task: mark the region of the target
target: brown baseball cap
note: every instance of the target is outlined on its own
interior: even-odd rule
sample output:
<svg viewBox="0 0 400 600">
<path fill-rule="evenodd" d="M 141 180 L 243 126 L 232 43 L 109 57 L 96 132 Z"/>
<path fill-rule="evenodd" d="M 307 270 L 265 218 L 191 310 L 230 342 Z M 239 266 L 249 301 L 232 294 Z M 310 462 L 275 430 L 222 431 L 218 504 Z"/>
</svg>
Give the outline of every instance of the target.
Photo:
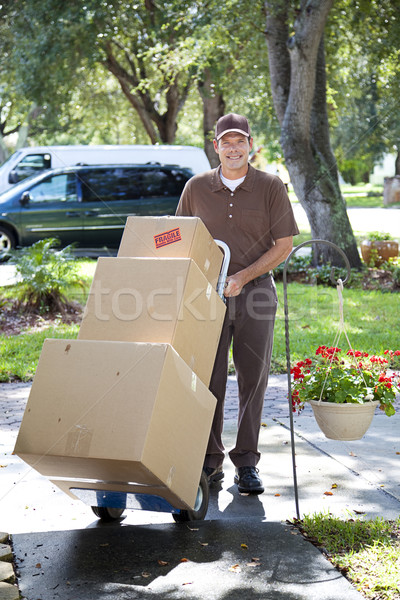
<svg viewBox="0 0 400 600">
<path fill-rule="evenodd" d="M 217 122 L 215 132 L 215 139 L 218 141 L 221 137 L 227 133 L 231 132 L 235 132 L 243 134 L 247 137 L 251 137 L 250 131 L 250 127 L 247 118 L 241 115 L 235 113 L 231 113 L 221 117 Z"/>
</svg>

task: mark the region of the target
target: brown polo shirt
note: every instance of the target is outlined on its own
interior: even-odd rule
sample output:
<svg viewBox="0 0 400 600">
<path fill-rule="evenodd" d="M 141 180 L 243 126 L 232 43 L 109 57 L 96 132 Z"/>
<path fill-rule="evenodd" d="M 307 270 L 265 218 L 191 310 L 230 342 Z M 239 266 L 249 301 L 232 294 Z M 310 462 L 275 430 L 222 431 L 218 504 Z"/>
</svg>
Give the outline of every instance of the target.
<svg viewBox="0 0 400 600">
<path fill-rule="evenodd" d="M 275 240 L 299 233 L 288 196 L 284 185 L 278 177 L 258 170 L 249 165 L 248 172 L 244 181 L 233 192 L 223 184 L 220 175 L 220 166 L 215 169 L 195 176 L 186 183 L 176 212 L 177 216 L 195 216 L 200 217 L 214 238 L 224 241 L 231 249 L 231 259 L 228 274 L 233 274 L 253 263 L 272 247 Z"/>
</svg>

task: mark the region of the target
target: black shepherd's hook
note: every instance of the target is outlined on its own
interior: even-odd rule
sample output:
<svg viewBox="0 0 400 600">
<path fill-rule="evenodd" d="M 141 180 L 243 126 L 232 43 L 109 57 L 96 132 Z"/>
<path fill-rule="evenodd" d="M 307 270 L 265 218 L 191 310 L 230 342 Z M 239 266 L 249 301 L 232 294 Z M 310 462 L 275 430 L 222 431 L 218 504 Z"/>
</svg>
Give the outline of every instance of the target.
<svg viewBox="0 0 400 600">
<path fill-rule="evenodd" d="M 295 449 L 294 430 L 292 404 L 291 377 L 290 371 L 291 369 L 289 333 L 289 315 L 287 297 L 287 268 L 292 256 L 301 248 L 306 245 L 315 244 L 324 244 L 333 247 L 343 258 L 348 273 L 343 281 L 343 284 L 347 282 L 351 273 L 351 269 L 349 261 L 345 253 L 335 244 L 329 241 L 321 239 L 312 239 L 301 244 L 294 248 L 287 258 L 285 262 L 283 273 L 284 306 L 285 322 L 286 357 L 287 368 L 288 386 L 289 416 L 290 422 L 291 442 L 293 473 L 295 500 L 297 518 L 300 519 L 298 491 L 295 455 Z M 334 272 L 336 267 L 332 267 L 330 277 L 333 284 L 336 285 L 337 283 L 334 276 Z"/>
</svg>

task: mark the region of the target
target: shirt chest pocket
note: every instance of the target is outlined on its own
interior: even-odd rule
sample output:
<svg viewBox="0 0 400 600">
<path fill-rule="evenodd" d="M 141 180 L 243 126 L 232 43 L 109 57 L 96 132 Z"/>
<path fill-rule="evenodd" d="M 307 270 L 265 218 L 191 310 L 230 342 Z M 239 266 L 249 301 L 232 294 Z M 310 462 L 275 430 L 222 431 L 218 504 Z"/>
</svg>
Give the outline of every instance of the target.
<svg viewBox="0 0 400 600">
<path fill-rule="evenodd" d="M 269 226 L 267 215 L 264 211 L 257 210 L 251 209 L 242 209 L 241 214 L 241 228 L 245 231 L 250 233 L 254 235 L 261 236 L 268 234 Z"/>
</svg>

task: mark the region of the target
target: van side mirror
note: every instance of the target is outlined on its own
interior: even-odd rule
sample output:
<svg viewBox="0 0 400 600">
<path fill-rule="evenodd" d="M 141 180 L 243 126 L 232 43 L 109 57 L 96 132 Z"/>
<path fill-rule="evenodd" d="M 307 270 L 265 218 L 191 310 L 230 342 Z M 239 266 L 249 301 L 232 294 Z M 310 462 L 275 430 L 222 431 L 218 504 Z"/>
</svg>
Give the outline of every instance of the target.
<svg viewBox="0 0 400 600">
<path fill-rule="evenodd" d="M 15 169 L 13 169 L 9 174 L 8 181 L 10 184 L 14 184 L 19 182 L 20 181 L 17 170 Z"/>
<path fill-rule="evenodd" d="M 21 197 L 19 201 L 22 206 L 26 206 L 30 201 L 31 199 L 29 191 L 25 191 L 21 196 Z"/>
</svg>

